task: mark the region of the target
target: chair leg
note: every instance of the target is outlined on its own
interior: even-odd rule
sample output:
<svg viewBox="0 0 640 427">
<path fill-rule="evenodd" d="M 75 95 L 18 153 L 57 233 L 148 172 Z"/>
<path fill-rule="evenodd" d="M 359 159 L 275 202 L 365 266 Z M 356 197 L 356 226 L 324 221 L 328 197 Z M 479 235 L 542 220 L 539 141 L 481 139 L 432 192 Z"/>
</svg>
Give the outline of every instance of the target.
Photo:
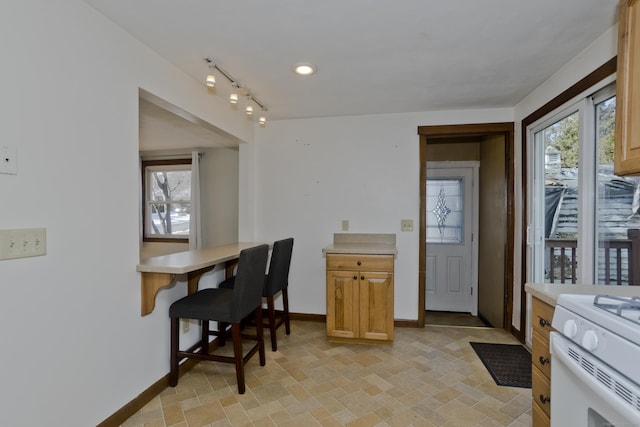
<svg viewBox="0 0 640 427">
<path fill-rule="evenodd" d="M 218 334 L 217 334 L 219 342 L 219 346 L 221 347 L 225 346 L 226 342 L 226 331 L 229 324 L 224 322 L 218 322 Z"/>
<path fill-rule="evenodd" d="M 239 394 L 245 394 L 244 364 L 242 346 L 241 327 L 240 323 L 233 323 L 231 327 L 232 329 L 232 336 L 234 351 L 234 358 L 238 388 Z"/>
<path fill-rule="evenodd" d="M 170 363 L 169 386 L 174 387 L 178 384 L 179 368 L 178 358 L 177 354 L 179 349 L 179 318 L 171 318 L 170 335 Z"/>
<path fill-rule="evenodd" d="M 255 311 L 256 333 L 258 344 L 259 357 L 260 361 L 260 366 L 265 366 L 266 362 L 266 359 L 264 343 L 264 339 L 262 307 L 258 307 Z"/>
<path fill-rule="evenodd" d="M 283 308 L 283 313 L 285 321 L 285 327 L 286 335 L 290 335 L 290 321 L 289 310 L 288 295 L 288 291 L 286 287 L 285 286 L 282 290 Z"/>
<path fill-rule="evenodd" d="M 209 354 L 209 321 L 207 320 L 202 320 L 201 323 L 201 353 L 207 355 L 205 354 Z"/>
<path fill-rule="evenodd" d="M 275 311 L 274 300 L 273 296 L 267 296 L 267 307 L 268 319 L 270 334 L 271 343 L 272 351 L 277 351 L 276 323 Z"/>
</svg>

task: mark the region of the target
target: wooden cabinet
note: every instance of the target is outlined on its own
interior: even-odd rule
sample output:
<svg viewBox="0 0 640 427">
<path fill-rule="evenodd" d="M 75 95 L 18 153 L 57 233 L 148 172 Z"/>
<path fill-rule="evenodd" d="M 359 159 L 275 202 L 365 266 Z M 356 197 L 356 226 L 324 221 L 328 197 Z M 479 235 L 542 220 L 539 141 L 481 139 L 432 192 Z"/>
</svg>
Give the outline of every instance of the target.
<svg viewBox="0 0 640 427">
<path fill-rule="evenodd" d="M 551 404 L 550 387 L 550 374 L 551 358 L 549 348 L 549 334 L 552 329 L 551 324 L 554 311 L 553 307 L 534 297 L 532 300 L 532 324 L 533 328 L 532 343 L 532 423 L 533 427 L 550 426 L 550 408 Z"/>
<path fill-rule="evenodd" d="M 635 175 L 640 174 L 640 0 L 621 0 L 620 5 L 617 68 L 617 78 L 615 150 L 615 160 L 614 169 L 616 175 Z"/>
<path fill-rule="evenodd" d="M 366 343 L 391 343 L 393 339 L 394 317 L 394 255 L 326 254 L 327 328 L 327 335 L 330 341 L 342 341 Z"/>
</svg>

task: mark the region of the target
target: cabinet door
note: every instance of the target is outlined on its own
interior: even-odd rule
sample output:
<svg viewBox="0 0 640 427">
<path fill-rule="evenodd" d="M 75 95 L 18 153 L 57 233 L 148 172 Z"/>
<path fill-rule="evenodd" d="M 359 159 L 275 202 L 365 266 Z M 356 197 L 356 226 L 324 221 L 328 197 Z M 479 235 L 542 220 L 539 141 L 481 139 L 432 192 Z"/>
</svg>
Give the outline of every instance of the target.
<svg viewBox="0 0 640 427">
<path fill-rule="evenodd" d="M 359 277 L 360 281 L 360 337 L 364 339 L 389 341 L 393 340 L 394 314 L 394 293 L 393 274 L 389 273 L 371 272 L 361 272 Z"/>
<path fill-rule="evenodd" d="M 358 273 L 346 271 L 327 271 L 327 282 L 326 286 L 327 294 L 327 312 L 326 319 L 327 335 L 332 337 L 351 338 L 357 338 L 359 333 L 358 328 L 358 320 L 359 316 L 358 311 Z"/>
<path fill-rule="evenodd" d="M 620 0 L 617 69 L 616 129 L 615 136 L 616 141 L 615 152 L 615 163 L 614 167 L 616 175 L 640 174 L 640 122 L 639 118 L 640 98 L 640 0 Z"/>
</svg>

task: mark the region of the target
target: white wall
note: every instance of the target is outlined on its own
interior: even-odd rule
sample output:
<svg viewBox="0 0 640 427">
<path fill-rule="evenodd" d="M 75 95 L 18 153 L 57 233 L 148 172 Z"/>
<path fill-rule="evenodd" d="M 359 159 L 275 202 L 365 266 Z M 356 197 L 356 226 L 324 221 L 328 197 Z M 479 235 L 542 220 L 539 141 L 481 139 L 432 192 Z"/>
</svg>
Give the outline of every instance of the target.
<svg viewBox="0 0 640 427">
<path fill-rule="evenodd" d="M 419 175 L 419 138 L 416 128 L 421 125 L 508 122 L 513 120 L 511 109 L 426 112 L 422 113 L 308 119 L 270 122 L 267 128 L 256 130 L 255 153 L 255 235 L 259 241 L 271 241 L 289 236 L 295 237 L 289 288 L 290 308 L 293 312 L 325 314 L 325 263 L 322 248 L 332 243 L 333 232 L 341 232 L 341 219 L 349 220 L 351 232 L 396 233 L 398 252 L 395 269 L 395 318 L 416 320 L 418 315 Z M 414 219 L 414 232 L 400 232 L 400 219 Z"/>
<path fill-rule="evenodd" d="M 135 270 L 139 255 L 138 158 L 138 91 L 140 87 L 244 140 L 252 140 L 254 130 L 241 114 L 232 113 L 226 102 L 208 94 L 203 83 L 191 79 L 79 0 L 5 0 L 0 3 L 0 45 L 2 53 L 0 72 L 0 144 L 17 148 L 18 175 L 0 175 L 0 229 L 39 227 L 47 228 L 47 256 L 0 261 L 0 315 L 1 329 L 0 382 L 4 390 L 0 403 L 3 426 L 90 426 L 101 422 L 168 372 L 168 303 L 187 293 L 183 283 L 159 292 L 154 313 L 140 317 L 140 279 Z"/>
</svg>

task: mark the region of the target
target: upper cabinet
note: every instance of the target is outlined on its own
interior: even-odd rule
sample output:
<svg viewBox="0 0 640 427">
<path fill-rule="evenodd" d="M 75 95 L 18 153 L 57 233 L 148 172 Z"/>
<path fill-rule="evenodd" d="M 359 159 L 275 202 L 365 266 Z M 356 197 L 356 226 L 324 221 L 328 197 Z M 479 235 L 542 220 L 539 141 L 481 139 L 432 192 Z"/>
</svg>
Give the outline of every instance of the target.
<svg viewBox="0 0 640 427">
<path fill-rule="evenodd" d="M 620 175 L 640 175 L 640 0 L 620 0 L 620 9 L 617 66 L 617 86 L 616 117 L 615 174 Z"/>
</svg>

